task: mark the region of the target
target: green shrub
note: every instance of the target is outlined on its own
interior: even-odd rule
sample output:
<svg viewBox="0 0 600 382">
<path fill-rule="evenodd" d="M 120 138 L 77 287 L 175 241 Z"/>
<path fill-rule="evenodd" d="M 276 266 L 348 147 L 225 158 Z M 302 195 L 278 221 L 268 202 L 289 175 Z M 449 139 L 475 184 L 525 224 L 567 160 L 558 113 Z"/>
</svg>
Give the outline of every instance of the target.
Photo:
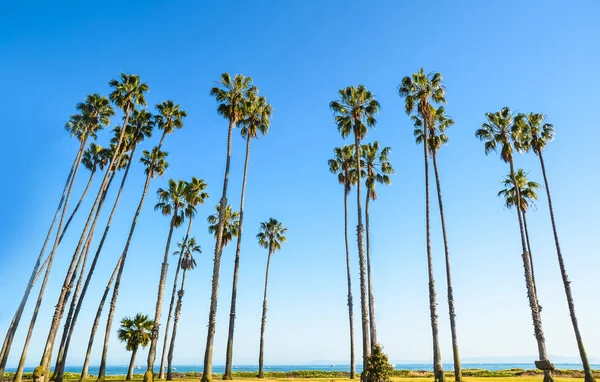
<svg viewBox="0 0 600 382">
<path fill-rule="evenodd" d="M 366 364 L 363 372 L 365 381 L 370 382 L 390 382 L 394 369 L 390 364 L 387 356 L 383 351 L 380 345 L 376 344 L 372 351 L 370 356 L 366 360 Z"/>
</svg>

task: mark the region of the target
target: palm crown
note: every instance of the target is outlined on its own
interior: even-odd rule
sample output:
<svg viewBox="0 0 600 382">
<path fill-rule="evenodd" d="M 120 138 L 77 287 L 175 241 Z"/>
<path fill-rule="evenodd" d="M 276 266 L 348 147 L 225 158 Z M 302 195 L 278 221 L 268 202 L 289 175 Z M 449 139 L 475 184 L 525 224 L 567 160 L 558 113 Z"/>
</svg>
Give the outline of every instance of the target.
<svg viewBox="0 0 600 382">
<path fill-rule="evenodd" d="M 213 87 L 210 91 L 210 95 L 214 97 L 220 103 L 217 109 L 218 113 L 232 122 L 238 122 L 244 118 L 244 110 L 245 100 L 250 93 L 254 93 L 256 89 L 252 84 L 252 77 L 246 77 L 240 74 L 235 75 L 233 80 L 229 73 L 223 73 L 220 78 L 220 81 L 217 82 L 218 86 Z"/>
<path fill-rule="evenodd" d="M 260 231 L 257 235 L 258 243 L 263 247 L 268 249 L 272 254 L 276 251 L 281 249 L 281 244 L 286 243 L 286 237 L 283 235 L 287 232 L 287 228 L 284 227 L 282 223 L 271 217 L 268 221 L 260 223 Z"/>
<path fill-rule="evenodd" d="M 181 109 L 179 104 L 174 104 L 172 100 L 168 100 L 156 105 L 156 109 L 160 112 L 155 117 L 155 122 L 159 129 L 163 130 L 163 134 L 170 134 L 176 129 L 181 129 L 183 126 L 183 119 L 187 117 L 187 113 Z"/>
<path fill-rule="evenodd" d="M 193 256 L 195 252 L 196 253 L 201 253 L 201 247 L 196 243 L 196 239 L 193 237 L 191 237 L 186 240 L 185 237 L 182 243 L 178 243 L 179 250 L 173 253 L 174 255 L 181 256 L 181 268 L 185 270 L 193 270 L 196 266 L 196 262 Z"/>
<path fill-rule="evenodd" d="M 523 169 L 518 169 L 515 173 L 515 179 L 520 191 L 521 201 L 521 212 L 527 212 L 529 206 L 534 204 L 538 198 L 536 192 L 541 186 L 537 183 L 532 181 L 528 181 L 527 176 Z M 498 192 L 498 196 L 503 196 L 505 199 L 505 206 L 509 209 L 517 205 L 517 197 L 516 190 L 511 176 L 509 173 L 502 183 L 505 188 Z"/>
<path fill-rule="evenodd" d="M 98 169 L 103 170 L 108 161 L 108 158 L 105 154 L 105 150 L 100 146 L 92 142 L 83 154 L 82 161 L 83 166 L 90 171 L 95 171 Z"/>
<path fill-rule="evenodd" d="M 168 183 L 169 187 L 166 189 L 159 188 L 157 191 L 157 196 L 159 201 L 154 208 L 156 210 L 160 210 L 163 215 L 167 216 L 173 214 L 173 221 L 174 227 L 179 227 L 184 222 L 185 210 L 187 206 L 186 197 L 186 193 L 187 183 L 182 180 L 176 180 L 170 179 Z"/>
<path fill-rule="evenodd" d="M 151 332 L 154 325 L 154 321 L 144 314 L 138 313 L 134 318 L 126 317 L 121 320 L 121 327 L 118 331 L 118 337 L 120 341 L 126 343 L 126 348 L 128 351 L 132 351 L 136 349 L 140 346 L 144 347 L 148 345 L 151 339 Z"/>
<path fill-rule="evenodd" d="M 364 138 L 367 133 L 367 128 L 373 128 L 377 122 L 375 116 L 379 111 L 380 106 L 379 102 L 374 99 L 374 95 L 362 84 L 357 87 L 351 86 L 343 89 L 339 91 L 339 100 L 330 102 L 330 109 L 334 112 L 336 125 L 343 138 L 347 137 L 352 131 L 358 139 Z"/>
<path fill-rule="evenodd" d="M 270 126 L 270 120 L 273 109 L 264 96 L 259 96 L 254 92 L 249 92 L 247 98 L 244 102 L 244 108 L 245 114 L 244 119 L 239 122 L 241 126 L 241 134 L 248 139 L 255 138 L 257 137 L 259 132 L 263 135 L 267 134 Z"/>
<path fill-rule="evenodd" d="M 131 118 L 126 128 L 126 146 L 129 150 L 133 146 L 152 136 L 153 129 L 155 124 L 152 114 L 144 110 L 134 110 Z"/>
<path fill-rule="evenodd" d="M 409 115 L 415 111 L 424 118 L 428 125 L 432 123 L 432 116 L 430 107 L 432 102 L 437 103 L 446 103 L 445 96 L 445 88 L 442 83 L 442 75 L 438 72 L 426 74 L 422 67 L 417 73 L 404 77 L 398 89 L 400 96 L 405 97 L 405 111 Z"/>
<path fill-rule="evenodd" d="M 521 145 L 526 148 L 530 147 L 537 156 L 545 147 L 548 143 L 554 139 L 555 132 L 552 124 L 544 122 L 546 118 L 543 114 L 537 113 L 531 113 L 527 115 L 520 115 L 519 122 L 522 130 L 521 139 L 526 141 Z"/>
<path fill-rule="evenodd" d="M 476 131 L 476 136 L 481 140 L 485 142 L 485 151 L 486 155 L 491 151 L 497 151 L 497 147 L 501 146 L 500 156 L 503 161 L 508 163 L 512 160 L 513 148 L 513 144 L 518 151 L 522 151 L 526 148 L 527 142 L 522 139 L 523 135 L 522 122 L 522 115 L 514 116 L 509 107 L 504 107 L 499 111 L 494 113 L 490 112 L 486 113 L 487 122 L 483 123 L 481 128 Z"/>
<path fill-rule="evenodd" d="M 386 147 L 380 150 L 380 145 L 378 141 L 375 142 L 363 145 L 362 146 L 361 153 L 362 159 L 365 165 L 366 178 L 367 196 L 373 200 L 377 199 L 375 188 L 376 183 L 388 185 L 392 183 L 389 175 L 395 173 L 389 161 L 388 156 L 391 151 L 391 147 Z"/>
<path fill-rule="evenodd" d="M 437 108 L 430 106 L 431 114 L 431 124 L 428 128 L 428 132 L 427 137 L 429 144 L 428 146 L 432 153 L 448 142 L 448 138 L 445 132 L 450 127 L 454 125 L 454 120 L 446 115 L 445 108 L 441 106 Z M 416 143 L 420 144 L 423 142 L 425 135 L 423 130 L 424 126 L 423 120 L 414 114 L 411 118 L 414 123 L 414 134 Z"/>
<path fill-rule="evenodd" d="M 109 98 L 120 108 L 124 110 L 129 110 L 133 105 L 146 106 L 147 104 L 145 98 L 145 93 L 150 89 L 146 83 L 142 83 L 139 76 L 135 75 L 126 75 L 123 72 L 118 80 L 114 79 L 109 82 L 109 85 L 114 89 Z"/>
<path fill-rule="evenodd" d="M 350 193 L 351 187 L 357 182 L 356 165 L 356 158 L 354 154 L 354 146 L 350 146 L 346 145 L 346 146 L 334 148 L 334 158 L 328 160 L 328 163 L 330 171 L 338 176 L 338 182 L 343 185 L 346 193 Z M 362 165 L 361 170 L 362 175 L 366 175 Z"/>
<path fill-rule="evenodd" d="M 166 160 L 168 153 L 161 151 L 158 147 L 154 147 L 151 151 L 144 150 L 142 157 L 140 161 L 145 167 L 145 174 L 153 178 L 157 175 L 162 176 L 164 175 L 164 171 L 168 168 L 168 164 Z"/>
<path fill-rule="evenodd" d="M 209 194 L 204 191 L 207 185 L 204 180 L 193 177 L 191 181 L 186 183 L 185 195 L 185 199 L 187 204 L 185 211 L 185 215 L 189 218 L 194 218 L 196 211 L 196 206 L 200 204 L 204 204 L 205 199 L 209 199 Z"/>
<path fill-rule="evenodd" d="M 66 123 L 65 128 L 70 134 L 82 142 L 89 137 L 96 139 L 99 131 L 110 124 L 110 117 L 114 115 L 114 111 L 111 106 L 109 100 L 105 97 L 95 93 L 86 97 L 85 101 L 77 104 L 76 107 L 79 113 L 71 116 L 69 121 Z"/>
<path fill-rule="evenodd" d="M 239 233 L 239 212 L 233 211 L 231 205 L 227 205 L 224 216 L 224 221 L 222 241 L 222 245 L 225 246 L 231 241 L 233 237 L 237 237 Z M 209 215 L 207 221 L 209 224 L 208 231 L 213 234 L 216 239 L 219 219 L 220 209 L 220 204 L 217 204 L 215 214 Z"/>
</svg>

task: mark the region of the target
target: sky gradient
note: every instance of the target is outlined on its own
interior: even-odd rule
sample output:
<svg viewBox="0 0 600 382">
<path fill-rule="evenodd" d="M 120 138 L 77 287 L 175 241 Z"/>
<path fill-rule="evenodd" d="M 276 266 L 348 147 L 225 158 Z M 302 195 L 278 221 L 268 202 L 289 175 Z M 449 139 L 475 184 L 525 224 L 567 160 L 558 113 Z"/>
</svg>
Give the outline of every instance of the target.
<svg viewBox="0 0 600 382">
<path fill-rule="evenodd" d="M 381 104 L 377 127 L 365 138 L 392 147 L 390 159 L 396 171 L 391 187 L 378 186 L 379 199 L 371 204 L 373 274 L 379 339 L 391 360 L 431 360 L 431 332 L 428 309 L 422 148 L 414 143 L 412 123 L 396 90 L 402 78 L 421 69 L 442 72 L 447 90 L 447 112 L 457 123 L 449 132 L 450 143 L 438 154 L 452 262 L 460 351 L 466 357 L 535 356 L 536 348 L 524 284 L 517 219 L 496 195 L 508 168 L 495 154 L 487 156 L 473 132 L 484 122 L 484 113 L 508 106 L 517 112 L 544 112 L 557 131 L 556 140 L 547 147 L 545 157 L 561 242 L 573 290 L 580 325 L 589 356 L 600 357 L 600 332 L 597 328 L 600 260 L 598 153 L 594 137 L 598 127 L 593 115 L 599 101 L 598 3 L 590 0 L 567 3 L 557 1 L 453 2 L 272 1 L 240 2 L 84 2 L 65 4 L 4 2 L 0 7 L 0 107 L 5 143 L 0 159 L 5 163 L 0 243 L 0 336 L 5 334 L 37 256 L 78 145 L 62 127 L 87 93 L 109 94 L 108 82 L 122 72 L 138 74 L 149 85 L 148 108 L 169 98 L 189 113 L 184 128 L 165 139 L 170 166 L 164 178 L 154 179 L 133 240 L 114 319 L 142 312 L 152 315 L 169 220 L 153 210 L 156 188 L 165 187 L 169 178 L 189 180 L 193 176 L 205 179 L 211 198 L 199 208 L 193 231 L 203 249 L 196 269 L 188 274 L 175 355 L 175 364 L 202 364 L 208 318 L 213 244 L 205 219 L 218 203 L 224 171 L 227 122 L 216 113 L 216 103 L 208 91 L 223 72 L 248 74 L 274 107 L 270 134 L 252 142 L 245 213 L 233 364 L 257 364 L 266 251 L 254 239 L 260 222 L 274 216 L 288 227 L 288 240 L 271 264 L 265 363 L 304 363 L 320 360 L 349 360 L 343 220 L 343 190 L 326 166 L 335 146 L 351 143 L 340 138 L 328 106 L 343 86 L 365 84 Z M 578 356 L 557 262 L 544 189 L 540 190 L 538 207 L 528 214 L 540 303 L 549 355 Z M 143 187 L 144 173 L 136 160 L 79 320 L 67 364 L 80 365 L 99 298 L 123 245 Z M 59 250 L 29 351 L 27 366 L 38 363 L 63 277 L 92 199 L 88 198 Z M 443 360 L 452 360 L 443 255 L 437 200 L 432 192 L 432 234 Z M 224 364 L 235 244 L 230 244 L 223 252 L 214 362 Z M 245 142 L 235 131 L 228 201 L 238 210 Z M 357 254 L 351 236 L 357 361 L 361 352 Z M 38 287 L 31 296 L 7 366 L 16 366 Z M 113 325 L 108 364 L 125 364 L 130 356 L 116 337 L 117 323 Z M 542 183 L 538 159 L 531 154 L 516 156 L 516 166 L 529 172 L 530 179 Z M 102 340 L 97 336 L 91 364 L 99 363 Z M 355 197 L 351 197 L 350 233 L 355 227 Z M 87 174 L 80 172 L 74 195 L 82 190 Z M 175 262 L 172 256 L 166 291 L 170 293 Z M 147 150 L 159 140 L 158 133 L 142 147 Z M 105 145 L 109 134 L 103 131 L 97 143 Z M 185 232 L 181 228 L 173 237 L 178 242 Z M 139 351 L 139 364 L 145 360 L 145 351 Z"/>
</svg>

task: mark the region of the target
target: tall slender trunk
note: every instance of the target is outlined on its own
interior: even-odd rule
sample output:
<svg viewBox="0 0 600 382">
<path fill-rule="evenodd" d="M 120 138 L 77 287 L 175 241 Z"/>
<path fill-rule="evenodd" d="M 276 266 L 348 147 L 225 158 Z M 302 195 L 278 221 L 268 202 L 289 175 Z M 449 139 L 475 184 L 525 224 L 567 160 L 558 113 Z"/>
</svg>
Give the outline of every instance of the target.
<svg viewBox="0 0 600 382">
<path fill-rule="evenodd" d="M 44 266 L 40 268 L 40 264 L 53 231 L 54 226 L 60 212 L 63 208 L 63 204 L 72 187 L 75 170 L 79 167 L 85 147 L 85 141 L 80 144 L 79 149 L 73 163 L 64 186 L 62 194 L 49 229 L 33 269 L 21 301 L 9 326 L 0 354 L 0 381 L 2 380 L 10 349 L 27 301 L 39 273 Z"/>
<path fill-rule="evenodd" d="M 128 103 L 125 112 L 125 116 L 120 135 L 107 172 L 106 172 L 101 186 L 95 202 L 90 213 L 69 268 L 59 297 L 51 323 L 48 336 L 40 364 L 44 369 L 49 370 L 50 361 L 55 340 L 60 324 L 70 290 L 67 286 L 67 280 L 71 277 L 73 270 L 73 264 L 82 247 L 84 241 L 85 233 L 91 222 L 92 213 L 97 207 L 96 218 L 100 213 L 109 185 L 109 180 L 111 177 L 111 173 L 116 172 L 121 155 L 123 154 L 121 150 L 124 138 L 126 127 L 129 120 L 129 114 L 130 108 Z M 95 218 L 90 232 L 88 240 L 90 240 L 97 220 Z"/>
<path fill-rule="evenodd" d="M 453 293 L 451 274 L 450 256 L 449 251 L 442 198 L 441 186 L 437 164 L 436 149 L 432 150 L 432 158 L 436 183 L 437 195 L 439 207 L 445 254 L 447 287 L 447 297 L 448 301 L 450 322 L 453 352 L 454 370 L 455 382 L 459 382 L 462 381 L 461 363 L 460 360 L 457 336 L 455 307 L 455 303 Z"/>
<path fill-rule="evenodd" d="M 103 235 L 97 249 L 89 271 L 85 281 L 85 286 L 78 299 L 78 292 L 73 297 L 69 311 L 66 319 L 54 373 L 55 378 L 57 382 L 62 382 L 63 378 L 66 359 L 73 331 L 77 320 L 81 305 L 86 293 L 98 259 L 110 229 L 112 221 L 122 194 L 124 187 L 126 181 L 134 158 L 137 145 L 134 145 L 130 151 L 130 155 L 119 189 L 104 230 Z M 85 267 L 83 267 L 76 288 L 76 292 L 80 289 Z M 89 251 L 90 243 L 87 244 L 85 257 Z"/>
<path fill-rule="evenodd" d="M 91 331 L 85 358 L 80 377 L 80 382 L 86 381 L 88 375 L 88 371 L 91 354 L 93 343 L 100 319 L 103 308 L 105 302 L 111 287 L 113 281 L 120 267 L 122 260 L 121 256 L 108 282 L 102 297 L 99 304 L 94 322 Z"/>
<path fill-rule="evenodd" d="M 537 287 L 535 279 L 535 275 L 532 255 L 530 242 L 527 222 L 526 215 L 526 211 L 522 211 L 522 215 L 525 235 L 527 247 L 527 249 L 529 256 L 531 270 L 533 283 L 534 287 L 534 290 L 537 297 Z M 539 306 L 539 302 L 538 300 L 538 304 Z"/>
<path fill-rule="evenodd" d="M 168 259 L 173 231 L 174 231 L 176 218 L 178 214 L 179 207 L 177 204 L 173 211 L 173 216 L 170 223 L 170 227 L 166 245 L 159 283 L 156 306 L 155 311 L 154 326 L 153 326 L 147 362 L 147 369 L 144 378 L 146 381 L 148 373 L 152 373 L 152 381 L 153 379 L 153 368 L 156 355 L 156 348 L 158 340 L 160 323 L 164 293 L 164 290 L 166 282 L 168 267 Z"/>
<path fill-rule="evenodd" d="M 351 281 L 351 276 L 350 255 L 348 235 L 348 197 L 349 191 L 344 190 L 344 222 L 345 244 L 346 255 L 347 285 L 348 290 L 347 299 L 349 318 L 350 342 L 350 379 L 354 379 L 356 376 L 355 357 L 354 348 L 354 327 L 353 304 Z M 346 170 L 345 179 L 349 179 L 349 172 Z"/>
<path fill-rule="evenodd" d="M 225 221 L 225 211 L 227 204 L 227 190 L 231 156 L 232 136 L 232 131 L 236 122 L 235 119 L 230 119 L 229 126 L 226 165 L 222 195 L 220 202 L 219 222 L 218 222 L 214 256 L 214 261 L 211 292 L 211 299 L 209 315 L 209 320 L 207 334 L 207 340 L 204 361 L 204 365 L 201 382 L 212 382 L 212 358 L 213 354 L 214 338 L 216 327 L 216 318 L 218 299 L 218 287 L 222 247 L 222 240 Z"/>
<path fill-rule="evenodd" d="M 232 368 L 233 346 L 234 331 L 236 312 L 237 286 L 238 280 L 242 235 L 243 225 L 244 207 L 245 193 L 249 159 L 251 138 L 248 134 L 246 138 L 246 151 L 242 187 L 240 203 L 240 207 L 239 226 L 236 247 L 236 252 L 235 256 L 233 280 L 231 303 L 229 319 L 229 325 L 228 338 L 226 352 L 226 357 L 225 372 L 223 376 L 224 380 L 232 380 Z"/>
<path fill-rule="evenodd" d="M 368 298 L 368 289 L 366 277 L 366 265 L 364 247 L 364 228 L 362 222 L 362 208 L 360 196 L 361 184 L 360 138 L 357 134 L 360 121 L 356 120 L 354 129 L 355 141 L 356 162 L 357 176 L 357 241 L 359 262 L 360 274 L 361 306 L 361 316 L 363 344 L 363 367 L 366 365 L 368 357 L 370 356 L 369 325 Z M 365 373 L 361 373 L 361 381 L 365 379 Z"/>
<path fill-rule="evenodd" d="M 81 154 L 74 169 L 71 181 L 69 185 L 64 204 L 57 228 L 56 235 L 51 252 L 48 256 L 48 261 L 38 296 L 28 330 L 17 370 L 13 379 L 14 382 L 21 382 L 24 366 L 26 360 L 28 348 L 33 332 L 46 287 L 56 251 L 60 242 L 60 238 L 62 226 L 68 205 L 73 185 L 75 182 L 82 156 L 82 151 Z M 8 348 L 5 354 L 8 355 Z"/>
<path fill-rule="evenodd" d="M 365 211 L 366 245 L 367 276 L 368 288 L 369 310 L 370 336 L 370 340 L 371 352 L 377 343 L 374 300 L 371 273 L 370 250 L 369 206 L 370 196 L 370 192 L 367 188 L 366 196 Z"/>
<path fill-rule="evenodd" d="M 126 380 L 132 380 L 135 363 L 136 354 L 137 354 L 138 347 L 135 347 L 132 352 L 132 353 L 128 369 L 128 374 L 127 372 Z"/>
<path fill-rule="evenodd" d="M 172 361 L 174 352 L 174 348 L 176 337 L 179 318 L 181 313 L 182 299 L 184 294 L 184 290 L 185 280 L 187 269 L 184 268 L 182 278 L 181 287 L 178 293 L 178 298 L 174 316 L 173 330 L 170 343 L 168 355 L 168 365 L 167 380 L 172 380 Z"/>
<path fill-rule="evenodd" d="M 437 305 L 433 267 L 430 225 L 430 194 L 429 190 L 428 141 L 427 132 L 428 128 L 427 122 L 423 129 L 424 135 L 423 143 L 424 151 L 425 181 L 426 207 L 426 241 L 429 287 L 430 319 L 431 320 L 433 344 L 434 378 L 436 382 L 442 382 L 445 380 L 441 359 L 441 354 L 439 340 Z M 424 116 L 424 121 L 427 120 L 427 116 Z"/>
<path fill-rule="evenodd" d="M 260 339 L 259 362 L 259 367 L 258 378 L 264 378 L 264 373 L 263 369 L 264 363 L 264 334 L 266 326 L 267 304 L 267 298 L 268 278 L 270 263 L 271 256 L 273 252 L 271 249 L 269 249 L 268 258 L 266 267 L 265 282 L 263 304 L 261 326 Z"/>
<path fill-rule="evenodd" d="M 181 268 L 181 263 L 183 256 L 183 251 L 181 251 L 178 262 L 173 283 L 173 287 L 165 329 L 165 333 L 163 345 L 159 375 L 159 379 L 164 379 L 164 367 L 166 356 L 166 352 L 168 340 L 168 333 L 170 326 L 170 322 L 173 311 L 177 285 L 178 277 L 179 272 Z M 187 243 L 191 229 L 192 223 L 192 217 L 190 217 L 186 235 L 184 239 L 184 243 Z"/>
<path fill-rule="evenodd" d="M 520 208 L 516 208 L 518 217 L 521 241 L 523 255 L 522 255 L 527 292 L 532 316 L 535 337 L 537 342 L 540 361 L 536 362 L 536 366 L 544 371 L 544 382 L 553 382 L 553 378 L 551 372 L 552 367 L 548 359 L 542 325 L 538 302 L 532 275 L 531 264 L 527 248 L 522 217 L 522 212 Z M 517 200 L 517 206 L 521 206 L 521 198 L 520 191 L 515 178 L 514 163 L 512 156 L 509 160 L 511 177 L 516 190 Z"/>
<path fill-rule="evenodd" d="M 88 181 L 84 190 L 74 209 L 65 224 L 61 238 L 62 239 L 68 228 L 69 227 L 72 220 L 76 214 L 84 199 L 87 194 L 88 191 L 91 184 L 96 171 L 96 169 L 93 169 L 90 174 Z"/>
<path fill-rule="evenodd" d="M 541 150 L 537 153 L 540 160 L 548 201 L 551 220 L 558 260 L 568 305 L 570 315 L 577 343 L 585 374 L 585 382 L 595 382 L 585 349 L 579 327 L 575 311 L 574 301 L 572 296 L 571 287 L 571 283 L 568 277 L 559 243 L 552 202 L 545 167 Z"/>
<path fill-rule="evenodd" d="M 149 172 L 146 179 L 142 195 L 134 216 L 130 229 L 125 247 L 119 260 L 118 270 L 112 295 L 109 310 L 106 326 L 105 333 L 102 356 L 97 381 L 101 382 L 105 380 L 106 372 L 106 363 L 109 339 L 117 301 L 120 283 L 126 259 L 131 242 L 132 237 L 135 230 L 138 219 L 142 209 L 149 185 L 151 179 L 153 174 Z M 97 319 L 101 312 L 102 302 L 98 311 Z M 91 337 L 89 347 L 91 347 L 92 339 Z M 110 281 L 107 287 L 107 291 L 110 285 Z"/>
</svg>

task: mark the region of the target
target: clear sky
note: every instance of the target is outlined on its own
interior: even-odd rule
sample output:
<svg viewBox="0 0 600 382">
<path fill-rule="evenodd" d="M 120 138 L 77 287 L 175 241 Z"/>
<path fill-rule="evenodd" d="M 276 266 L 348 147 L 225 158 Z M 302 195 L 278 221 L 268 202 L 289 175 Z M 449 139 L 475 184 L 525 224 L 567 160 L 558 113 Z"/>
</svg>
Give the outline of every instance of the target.
<svg viewBox="0 0 600 382">
<path fill-rule="evenodd" d="M 593 134 L 598 130 L 593 114 L 598 105 L 599 3 L 591 1 L 557 1 L 373 2 L 347 1 L 199 2 L 109 1 L 62 4 L 42 2 L 4 2 L 0 7 L 0 106 L 4 144 L 0 159 L 4 163 L 0 241 L 0 335 L 5 334 L 46 232 L 78 145 L 63 129 L 64 122 L 88 93 L 109 94 L 108 82 L 123 72 L 137 74 L 150 85 L 149 106 L 171 98 L 189 113 L 184 128 L 165 140 L 170 167 L 164 178 L 154 180 L 134 238 L 119 295 L 116 320 L 141 311 L 152 315 L 169 220 L 153 210 L 156 188 L 165 186 L 169 178 L 201 177 L 209 184 L 210 200 L 199 211 L 193 230 L 203 248 L 196 270 L 189 274 L 175 356 L 177 364 L 201 364 L 204 352 L 214 245 L 204 220 L 218 202 L 224 169 L 227 127 L 208 91 L 222 72 L 249 74 L 274 108 L 270 134 L 252 143 L 239 288 L 234 363 L 256 364 L 266 253 L 255 241 L 259 223 L 273 216 L 288 226 L 288 241 L 272 261 L 265 357 L 267 363 L 307 363 L 317 360 L 348 361 L 348 346 L 342 188 L 326 167 L 334 147 L 347 143 L 338 134 L 328 105 L 342 87 L 364 83 L 382 104 L 376 128 L 366 138 L 392 147 L 391 161 L 396 170 L 391 187 L 380 187 L 371 211 L 374 286 L 379 338 L 392 360 L 428 361 L 431 357 L 425 242 L 423 159 L 397 91 L 401 78 L 422 68 L 442 72 L 447 90 L 447 112 L 457 121 L 439 158 L 453 270 L 460 349 L 463 357 L 529 356 L 533 362 L 536 348 L 524 284 L 517 219 L 496 195 L 508 167 L 495 155 L 486 156 L 474 133 L 484 120 L 484 113 L 506 106 L 521 112 L 545 112 L 557 131 L 557 140 L 549 145 L 545 155 L 563 250 L 572 284 L 580 324 L 589 356 L 600 357 L 600 331 L 597 327 L 600 262 L 598 152 Z M 542 315 L 549 355 L 578 356 L 557 262 L 544 190 L 540 190 L 538 209 L 528 213 Z M 145 180 L 140 164 L 135 163 L 80 318 L 68 364 L 80 364 L 100 295 L 122 247 Z M 37 365 L 62 280 L 92 198 L 88 199 L 59 251 L 29 352 L 28 365 Z M 443 360 L 451 360 L 442 242 L 436 200 L 432 199 L 432 229 Z M 214 364 L 224 364 L 234 251 L 232 244 L 223 252 Z M 245 144 L 237 132 L 234 137 L 229 200 L 238 209 Z M 351 242 L 358 357 L 360 350 L 358 268 L 355 241 Z M 35 298 L 30 298 L 8 365 L 16 366 Z M 516 157 L 516 165 L 528 171 L 531 179 L 542 183 L 538 160 L 532 154 Z M 116 338 L 114 324 L 108 364 L 126 364 L 129 355 Z M 92 363 L 99 362 L 101 340 L 97 337 Z M 87 174 L 81 172 L 74 195 L 82 190 Z M 170 292 L 175 261 L 173 257 L 166 289 Z M 351 233 L 357 219 L 351 203 Z M 97 143 L 106 144 L 109 133 L 103 132 Z M 145 150 L 157 142 L 157 136 L 143 144 Z"/>
</svg>

